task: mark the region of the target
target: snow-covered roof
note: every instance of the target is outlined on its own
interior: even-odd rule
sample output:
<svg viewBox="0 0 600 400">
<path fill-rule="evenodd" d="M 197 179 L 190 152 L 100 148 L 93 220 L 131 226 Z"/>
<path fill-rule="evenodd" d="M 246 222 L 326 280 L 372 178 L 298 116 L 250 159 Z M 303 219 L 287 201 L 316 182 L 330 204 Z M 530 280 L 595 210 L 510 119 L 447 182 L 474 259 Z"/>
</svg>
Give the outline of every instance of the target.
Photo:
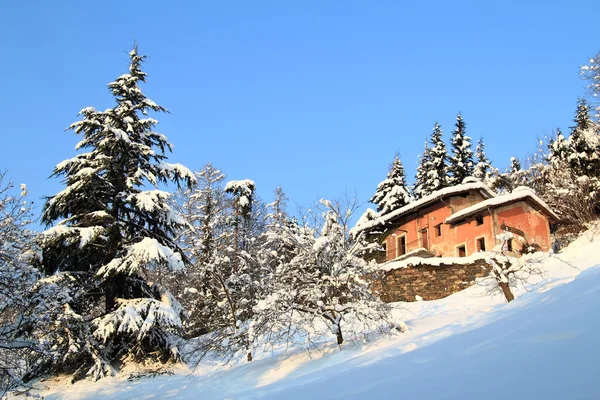
<svg viewBox="0 0 600 400">
<path fill-rule="evenodd" d="M 489 207 L 496 207 L 511 203 L 516 201 L 529 200 L 533 202 L 544 212 L 556 220 L 558 220 L 558 217 L 543 200 L 538 197 L 532 189 L 525 187 L 518 187 L 511 193 L 491 198 L 459 211 L 446 218 L 445 223 L 452 224 L 471 216 L 481 212 Z"/>
<path fill-rule="evenodd" d="M 353 234 L 375 227 L 379 225 L 383 225 L 392 220 L 436 202 L 445 197 L 474 190 L 478 190 L 485 196 L 493 198 L 495 195 L 491 189 L 481 182 L 475 179 L 465 180 L 465 183 L 441 189 L 432 193 L 431 194 L 389 213 L 383 215 L 368 222 L 361 224 L 357 224 L 352 230 Z"/>
</svg>

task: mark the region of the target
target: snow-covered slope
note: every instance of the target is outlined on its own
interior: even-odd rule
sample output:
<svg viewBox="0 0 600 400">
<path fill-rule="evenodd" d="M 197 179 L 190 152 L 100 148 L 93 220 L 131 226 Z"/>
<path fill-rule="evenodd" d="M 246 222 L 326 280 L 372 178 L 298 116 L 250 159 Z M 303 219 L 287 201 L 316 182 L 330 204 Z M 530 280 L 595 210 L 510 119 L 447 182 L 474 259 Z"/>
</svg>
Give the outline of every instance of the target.
<svg viewBox="0 0 600 400">
<path fill-rule="evenodd" d="M 246 399 L 254 398 L 281 399 L 417 398 L 422 399 L 597 399 L 600 392 L 600 346 L 597 338 L 600 327 L 600 238 L 584 237 L 557 256 L 545 255 L 542 263 L 545 276 L 527 288 L 516 289 L 517 299 L 508 305 L 501 296 L 488 294 L 488 285 L 484 282 L 444 299 L 429 302 L 399 303 L 394 315 L 407 321 L 409 332 L 359 345 L 348 344 L 341 351 L 334 345 L 309 353 L 299 351 L 281 355 L 263 355 L 256 361 L 223 368 L 204 364 L 197 371 L 178 370 L 175 375 L 129 381 L 124 378 L 108 378 L 95 383 L 84 381 L 66 387 L 58 380 L 39 383 L 44 398 L 78 399 L 92 398 L 129 399 L 133 398 Z"/>
</svg>

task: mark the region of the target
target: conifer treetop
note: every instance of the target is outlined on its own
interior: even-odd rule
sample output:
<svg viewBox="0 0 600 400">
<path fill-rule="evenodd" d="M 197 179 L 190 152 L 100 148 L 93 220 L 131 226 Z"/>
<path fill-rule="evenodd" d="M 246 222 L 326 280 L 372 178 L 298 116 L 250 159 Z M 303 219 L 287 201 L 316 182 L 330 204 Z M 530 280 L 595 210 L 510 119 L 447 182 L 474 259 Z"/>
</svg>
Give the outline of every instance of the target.
<svg viewBox="0 0 600 400">
<path fill-rule="evenodd" d="M 478 179 L 484 181 L 489 178 L 492 168 L 491 163 L 487 156 L 485 152 L 485 145 L 483 141 L 483 138 L 479 138 L 477 146 L 475 150 L 475 161 L 476 163 L 473 172 L 473 177 Z"/>
<path fill-rule="evenodd" d="M 391 165 L 386 179 L 379 184 L 374 195 L 369 201 L 377 205 L 377 210 L 383 214 L 390 212 L 407 204 L 413 200 L 412 196 L 407 188 L 405 172 L 399 155 L 397 152 Z"/>
<path fill-rule="evenodd" d="M 446 146 L 443 140 L 443 131 L 439 123 L 436 122 L 431 137 L 431 144 L 430 155 L 431 167 L 427 169 L 427 178 L 430 182 L 431 190 L 428 194 L 432 192 L 448 186 L 447 172 L 448 168 L 447 161 L 448 158 Z"/>
<path fill-rule="evenodd" d="M 448 169 L 449 177 L 449 184 L 454 185 L 461 184 L 466 177 L 472 176 L 474 167 L 473 157 L 473 153 L 471 149 L 471 138 L 465 135 L 466 125 L 463 120 L 460 112 L 457 116 L 456 128 L 451 142 L 452 148 L 452 158 L 451 156 Z"/>
<path fill-rule="evenodd" d="M 428 178 L 428 171 L 432 168 L 431 153 L 427 139 L 424 144 L 424 150 L 422 155 L 420 155 L 415 177 L 415 181 L 413 189 L 413 196 L 415 199 L 419 199 L 433 192 L 431 182 Z"/>
</svg>

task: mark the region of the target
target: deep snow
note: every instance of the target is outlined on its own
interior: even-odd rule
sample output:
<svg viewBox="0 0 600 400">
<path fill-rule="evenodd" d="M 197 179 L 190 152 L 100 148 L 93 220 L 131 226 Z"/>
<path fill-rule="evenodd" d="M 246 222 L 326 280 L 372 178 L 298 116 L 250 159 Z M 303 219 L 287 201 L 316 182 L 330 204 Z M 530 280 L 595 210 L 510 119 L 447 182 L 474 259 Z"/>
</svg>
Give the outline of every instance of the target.
<svg viewBox="0 0 600 400">
<path fill-rule="evenodd" d="M 109 378 L 97 382 L 81 381 L 67 387 L 60 378 L 38 383 L 39 391 L 33 391 L 49 399 L 78 399 L 89 398 L 132 399 L 176 398 L 191 399 L 302 399 L 403 398 L 434 399 L 600 399 L 600 309 L 600 235 L 587 234 L 557 256 L 542 255 L 545 276 L 527 287 L 516 289 L 517 299 L 508 305 L 500 294 L 490 295 L 488 281 L 483 281 L 466 290 L 441 300 L 398 304 L 394 316 L 408 323 L 408 332 L 366 343 L 346 344 L 341 350 L 333 344 L 323 346 L 320 351 L 305 352 L 300 350 L 283 355 L 261 355 L 253 362 L 221 367 L 204 363 L 194 372 L 181 367 L 174 374 L 128 381 L 125 377 Z"/>
</svg>

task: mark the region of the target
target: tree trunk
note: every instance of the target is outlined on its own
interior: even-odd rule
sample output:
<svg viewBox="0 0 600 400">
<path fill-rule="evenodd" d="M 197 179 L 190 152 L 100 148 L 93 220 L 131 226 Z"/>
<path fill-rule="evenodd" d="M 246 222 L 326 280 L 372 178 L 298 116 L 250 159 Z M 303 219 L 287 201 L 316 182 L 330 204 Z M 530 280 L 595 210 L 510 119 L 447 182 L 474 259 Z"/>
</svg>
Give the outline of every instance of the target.
<svg viewBox="0 0 600 400">
<path fill-rule="evenodd" d="M 237 272 L 237 264 L 238 260 L 239 244 L 239 205 L 236 204 L 235 211 L 235 236 L 234 251 L 233 272 L 235 275 Z"/>
<path fill-rule="evenodd" d="M 104 285 L 105 285 L 105 311 L 106 313 L 110 313 L 112 311 L 116 308 L 116 298 L 117 296 L 116 291 L 114 285 L 111 281 L 113 280 L 111 279 L 107 279 L 107 280 Z"/>
<path fill-rule="evenodd" d="M 344 341 L 341 329 L 341 328 L 338 324 L 336 333 L 337 343 L 339 345 L 341 345 L 343 342 Z"/>
<path fill-rule="evenodd" d="M 118 275 L 107 279 L 105 283 L 105 309 L 107 313 L 114 311 L 117 307 L 116 299 L 122 297 L 125 293 L 125 278 Z"/>
<path fill-rule="evenodd" d="M 499 286 L 502 290 L 507 302 L 512 302 L 510 301 L 514 300 L 514 296 L 511 291 L 508 283 L 504 282 L 498 282 Z"/>
</svg>

